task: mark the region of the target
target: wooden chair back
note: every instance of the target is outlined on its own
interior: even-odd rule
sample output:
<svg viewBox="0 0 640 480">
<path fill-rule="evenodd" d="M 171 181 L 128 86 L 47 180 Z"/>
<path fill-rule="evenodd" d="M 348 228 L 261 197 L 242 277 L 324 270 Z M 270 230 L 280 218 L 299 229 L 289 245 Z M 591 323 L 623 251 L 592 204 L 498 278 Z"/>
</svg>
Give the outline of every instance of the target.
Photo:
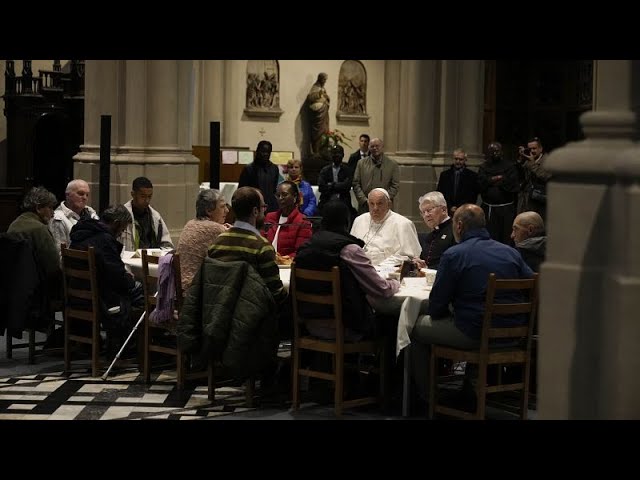
<svg viewBox="0 0 640 480">
<path fill-rule="evenodd" d="M 429 417 L 433 417 L 434 413 L 442 413 L 462 418 L 477 419 L 484 419 L 486 407 L 486 394 L 509 391 L 521 391 L 521 419 L 527 419 L 532 340 L 538 302 L 538 276 L 537 272 L 531 279 L 497 279 L 496 274 L 490 273 L 488 279 L 480 343 L 477 349 L 467 350 L 441 345 L 433 345 L 431 349 L 430 368 Z M 436 391 L 436 361 L 441 358 L 448 359 L 454 362 L 466 362 L 478 365 L 478 376 L 476 390 L 476 409 L 474 413 L 437 404 Z M 521 382 L 502 384 L 502 367 L 506 365 L 512 366 L 521 365 L 523 370 Z M 497 315 L 525 315 L 526 323 L 516 326 L 495 326 Z M 525 300 L 505 303 L 499 292 L 520 291 Z M 488 375 L 488 366 L 497 366 L 497 385 L 487 385 Z"/>
<path fill-rule="evenodd" d="M 294 329 L 293 350 L 293 409 L 298 410 L 300 403 L 300 377 L 312 377 L 332 382 L 335 388 L 334 393 L 335 412 L 336 416 L 342 415 L 343 409 L 373 403 L 382 402 L 386 390 L 385 367 L 385 340 L 381 339 L 346 342 L 343 317 L 340 270 L 336 265 L 329 271 L 320 271 L 298 268 L 294 262 L 291 267 L 290 293 L 292 297 Z M 365 397 L 344 401 L 344 390 L 345 353 L 367 353 L 380 354 L 380 395 L 376 397 Z M 303 331 L 305 320 L 301 315 L 299 302 L 304 302 L 312 306 L 321 307 L 332 306 L 332 313 L 331 317 L 318 319 L 324 323 L 335 326 L 335 339 L 321 339 L 308 334 Z M 329 373 L 311 368 L 300 368 L 301 354 L 303 350 L 330 354 L 332 358 L 333 371 Z M 300 281 L 327 282 L 330 286 L 329 292 L 325 293 L 302 292 L 298 287 Z"/>
<path fill-rule="evenodd" d="M 63 275 L 65 305 L 64 326 L 64 362 L 66 371 L 70 369 L 71 355 L 71 348 L 70 341 L 90 345 L 91 349 L 91 360 L 92 376 L 97 378 L 100 365 L 99 353 L 100 349 L 100 315 L 99 290 L 94 247 L 89 247 L 87 251 L 70 249 L 63 245 L 61 250 Z M 87 335 L 71 327 L 76 323 L 90 326 L 91 333 Z"/>
</svg>

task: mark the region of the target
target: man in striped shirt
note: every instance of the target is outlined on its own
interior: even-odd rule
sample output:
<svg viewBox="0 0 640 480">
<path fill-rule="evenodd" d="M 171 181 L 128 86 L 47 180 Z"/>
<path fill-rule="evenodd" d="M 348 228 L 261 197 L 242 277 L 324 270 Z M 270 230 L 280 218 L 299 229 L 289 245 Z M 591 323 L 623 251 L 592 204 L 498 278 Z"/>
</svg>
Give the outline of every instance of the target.
<svg viewBox="0 0 640 480">
<path fill-rule="evenodd" d="M 276 254 L 271 244 L 259 234 L 259 230 L 263 224 L 267 207 L 262 194 L 259 190 L 252 187 L 241 187 L 234 192 L 232 199 L 232 208 L 236 216 L 236 220 L 232 228 L 220 234 L 213 245 L 209 249 L 209 257 L 222 261 L 245 261 L 251 265 L 263 279 L 274 298 L 276 304 L 282 307 L 287 298 L 287 293 L 280 279 L 279 269 L 275 261 Z"/>
</svg>

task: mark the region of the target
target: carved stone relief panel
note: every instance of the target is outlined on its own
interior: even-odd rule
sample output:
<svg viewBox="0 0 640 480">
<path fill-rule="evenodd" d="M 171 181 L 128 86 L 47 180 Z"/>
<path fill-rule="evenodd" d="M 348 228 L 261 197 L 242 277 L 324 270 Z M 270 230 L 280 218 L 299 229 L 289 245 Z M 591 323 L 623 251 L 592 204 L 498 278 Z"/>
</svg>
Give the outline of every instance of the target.
<svg viewBox="0 0 640 480">
<path fill-rule="evenodd" d="M 347 60 L 341 65 L 338 82 L 338 103 L 337 116 L 338 120 L 355 121 L 367 122 L 369 118 L 366 111 L 366 102 L 367 80 L 366 71 L 363 64 L 359 61 L 355 60 Z"/>
<path fill-rule="evenodd" d="M 279 65 L 277 60 L 250 60 L 247 62 L 246 95 L 246 104 L 244 112 L 249 116 L 258 116 L 279 117 L 284 112 L 279 108 L 280 92 L 280 88 Z"/>
</svg>

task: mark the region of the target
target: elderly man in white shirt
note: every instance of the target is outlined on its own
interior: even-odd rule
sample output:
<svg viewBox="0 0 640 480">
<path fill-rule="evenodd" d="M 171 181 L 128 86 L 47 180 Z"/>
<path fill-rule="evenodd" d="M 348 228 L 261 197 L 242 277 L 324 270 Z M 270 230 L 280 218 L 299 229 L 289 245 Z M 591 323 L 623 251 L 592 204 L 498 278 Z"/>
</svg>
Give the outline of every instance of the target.
<svg viewBox="0 0 640 480">
<path fill-rule="evenodd" d="M 82 217 L 89 218 L 98 219 L 98 215 L 93 208 L 87 205 L 89 200 L 90 192 L 90 188 L 87 182 L 81 179 L 74 179 L 68 183 L 65 192 L 65 200 L 57 207 L 49 224 L 49 228 L 54 238 L 56 244 L 56 248 L 59 254 L 61 253 L 61 243 L 65 243 L 68 247 L 70 244 L 70 232 L 72 228 Z"/>
<path fill-rule="evenodd" d="M 393 255 L 404 255 L 413 259 L 420 255 L 421 249 L 415 226 L 410 220 L 390 210 L 391 200 L 388 192 L 382 188 L 375 188 L 367 195 L 369 212 L 361 215 L 355 219 L 350 233 L 364 241 L 364 250 L 375 266 Z"/>
</svg>

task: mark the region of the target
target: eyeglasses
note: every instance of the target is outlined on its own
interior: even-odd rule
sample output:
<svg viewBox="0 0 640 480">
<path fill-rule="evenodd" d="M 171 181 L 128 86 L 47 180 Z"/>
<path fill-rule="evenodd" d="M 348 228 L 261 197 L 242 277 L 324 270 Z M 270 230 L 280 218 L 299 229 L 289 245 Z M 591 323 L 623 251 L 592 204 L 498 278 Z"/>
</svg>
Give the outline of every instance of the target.
<svg viewBox="0 0 640 480">
<path fill-rule="evenodd" d="M 263 211 L 266 211 L 268 207 L 268 205 L 266 204 L 261 204 L 260 207 Z"/>
<path fill-rule="evenodd" d="M 286 192 L 282 192 L 284 193 L 275 193 L 275 195 L 274 195 L 276 199 L 284 198 L 290 195 L 290 193 Z"/>
<path fill-rule="evenodd" d="M 442 208 L 442 206 L 431 206 L 433 207 L 429 207 L 424 210 L 420 210 L 422 216 L 424 216 L 433 212 L 434 209 L 438 208 Z"/>
</svg>

